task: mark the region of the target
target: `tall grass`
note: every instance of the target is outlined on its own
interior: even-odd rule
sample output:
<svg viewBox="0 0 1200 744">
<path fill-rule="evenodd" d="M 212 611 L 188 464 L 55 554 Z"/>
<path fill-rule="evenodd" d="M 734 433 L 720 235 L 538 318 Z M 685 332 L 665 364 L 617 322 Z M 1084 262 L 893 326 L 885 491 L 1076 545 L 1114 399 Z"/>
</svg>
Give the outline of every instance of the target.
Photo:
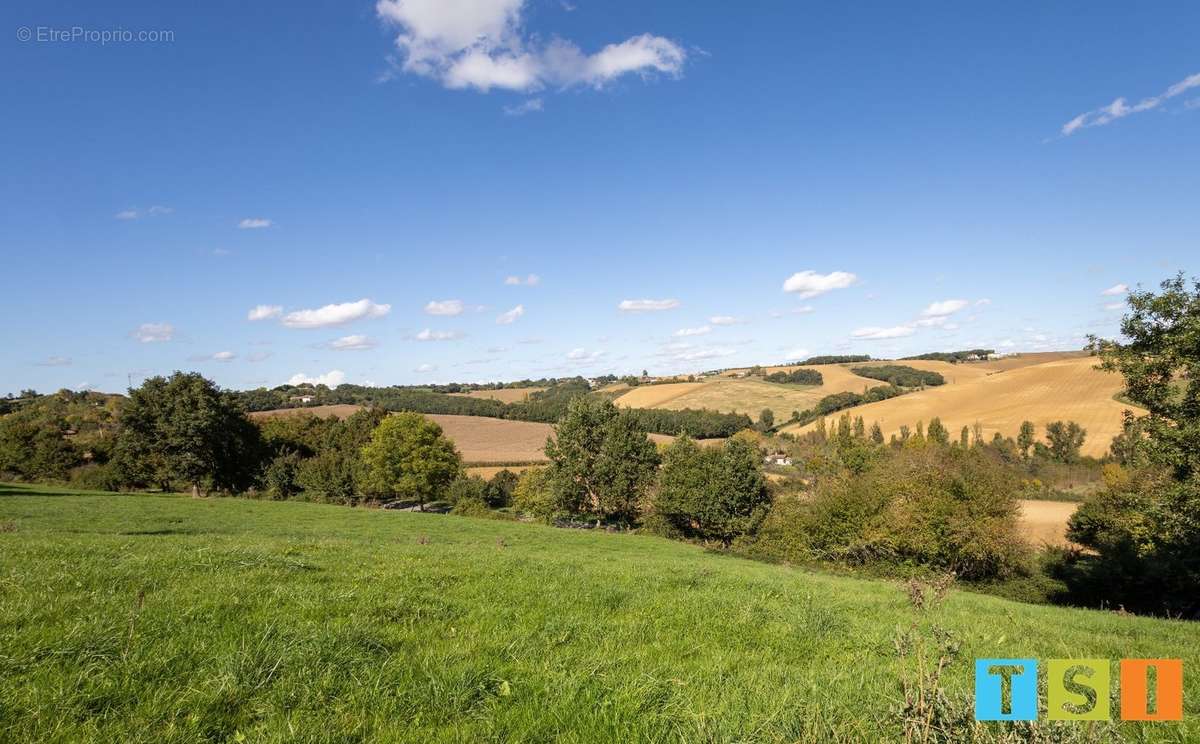
<svg viewBox="0 0 1200 744">
<path fill-rule="evenodd" d="M 903 660 L 896 653 L 898 632 L 952 632 L 959 650 L 937 681 L 954 705 L 969 705 L 970 660 L 975 657 L 1183 657 L 1189 670 L 1200 664 L 1200 625 L 1079 610 L 1022 605 L 953 590 L 936 606 L 918 611 L 899 584 L 824 575 L 737 559 L 666 540 L 630 534 L 597 534 L 514 523 L 299 503 L 99 494 L 0 485 L 0 570 L 0 741 L 192 742 L 197 741 L 896 741 L 905 735 Z M 1120 724 L 1117 730 L 1137 740 L 1186 741 L 1199 738 L 1200 686 L 1194 673 L 1185 676 L 1188 721 L 1181 724 Z"/>
</svg>

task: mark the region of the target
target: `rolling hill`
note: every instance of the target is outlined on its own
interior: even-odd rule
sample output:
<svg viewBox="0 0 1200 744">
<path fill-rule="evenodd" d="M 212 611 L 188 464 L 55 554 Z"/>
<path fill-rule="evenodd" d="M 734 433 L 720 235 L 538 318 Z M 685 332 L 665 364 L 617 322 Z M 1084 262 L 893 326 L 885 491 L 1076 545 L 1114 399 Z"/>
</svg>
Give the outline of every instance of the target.
<svg viewBox="0 0 1200 744">
<path fill-rule="evenodd" d="M 1036 425 L 1040 436 L 1046 423 L 1056 420 L 1074 420 L 1088 431 L 1082 452 L 1087 455 L 1100 456 L 1106 452 L 1112 438 L 1121 431 L 1123 405 L 1112 397 L 1124 389 L 1121 376 L 1096 370 L 1096 359 L 1086 356 L 1071 356 L 1050 361 L 989 371 L 985 365 L 946 365 L 965 368 L 956 372 L 961 378 L 958 383 L 917 391 L 896 398 L 847 409 L 852 416 L 862 416 L 867 424 L 878 421 L 886 437 L 896 433 L 903 424 L 912 427 L 919 421 L 926 422 L 937 415 L 956 437 L 962 426 L 973 427 L 978 421 L 986 439 L 995 433 L 1015 437 L 1023 420 L 1030 420 Z M 784 432 L 799 433 L 810 430 L 814 425 L 785 427 Z M 938 362 L 903 362 L 923 368 Z"/>
</svg>

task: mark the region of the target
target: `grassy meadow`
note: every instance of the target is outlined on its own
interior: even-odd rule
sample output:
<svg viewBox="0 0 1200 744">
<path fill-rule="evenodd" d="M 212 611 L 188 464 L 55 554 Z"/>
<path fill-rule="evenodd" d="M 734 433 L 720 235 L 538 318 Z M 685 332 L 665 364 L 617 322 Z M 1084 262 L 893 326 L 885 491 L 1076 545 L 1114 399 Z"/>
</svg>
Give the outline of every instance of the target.
<svg viewBox="0 0 1200 744">
<path fill-rule="evenodd" d="M 941 605 L 918 611 L 899 584 L 835 576 L 743 560 L 648 536 L 583 532 L 506 522 L 290 502 L 87 493 L 38 487 L 0 486 L 0 741 L 249 742 L 482 741 L 901 741 L 899 678 L 912 675 L 915 656 L 899 658 L 897 634 L 945 628 L 960 647 L 944 682 L 954 705 L 968 703 L 973 657 L 1182 657 L 1189 671 L 1200 665 L 1200 624 L 1016 603 L 953 590 Z M 1194 741 L 1200 738 L 1200 674 L 1185 673 L 1186 721 L 1178 724 L 1065 724 L 1054 731 L 1101 742 L 1118 733 L 1137 741 Z"/>
</svg>

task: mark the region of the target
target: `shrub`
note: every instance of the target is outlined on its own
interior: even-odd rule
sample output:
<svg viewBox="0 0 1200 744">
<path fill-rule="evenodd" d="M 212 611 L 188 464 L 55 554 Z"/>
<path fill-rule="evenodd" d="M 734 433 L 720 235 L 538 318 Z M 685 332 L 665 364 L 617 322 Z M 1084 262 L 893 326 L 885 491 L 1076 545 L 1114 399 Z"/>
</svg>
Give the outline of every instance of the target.
<svg viewBox="0 0 1200 744">
<path fill-rule="evenodd" d="M 549 471 L 547 467 L 534 467 L 526 470 L 519 476 L 513 495 L 513 506 L 520 512 L 542 522 L 551 523 L 567 511 L 560 505 L 555 495 Z"/>
<path fill-rule="evenodd" d="M 298 479 L 301 457 L 295 452 L 289 451 L 278 455 L 268 462 L 263 473 L 262 481 L 271 498 L 278 500 L 287 500 L 298 494 L 301 489 Z"/>
<path fill-rule="evenodd" d="M 72 487 L 83 490 L 98 491 L 117 491 L 121 490 L 123 483 L 119 472 L 115 466 L 109 463 L 100 464 L 92 463 L 75 468 L 70 472 L 69 481 Z"/>
<path fill-rule="evenodd" d="M 450 484 L 446 491 L 445 499 L 451 503 L 456 505 L 460 503 L 474 501 L 484 505 L 488 484 L 481 478 L 477 476 L 469 476 L 467 477 L 460 477 Z"/>
<path fill-rule="evenodd" d="M 682 437 L 665 450 L 654 509 L 682 534 L 699 539 L 720 541 L 727 548 L 736 537 L 752 531 L 763 518 L 770 502 L 757 448 L 740 439 L 731 439 L 721 448 L 700 449 L 690 438 Z"/>
</svg>

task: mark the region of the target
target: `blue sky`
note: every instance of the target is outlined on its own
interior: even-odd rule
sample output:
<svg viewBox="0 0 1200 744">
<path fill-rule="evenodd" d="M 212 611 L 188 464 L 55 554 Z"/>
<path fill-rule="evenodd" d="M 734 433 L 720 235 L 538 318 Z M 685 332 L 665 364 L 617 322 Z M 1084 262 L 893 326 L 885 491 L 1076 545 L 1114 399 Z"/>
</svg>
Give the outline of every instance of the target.
<svg viewBox="0 0 1200 744">
<path fill-rule="evenodd" d="M 50 2 L 5 6 L 0 233 L 3 261 L 0 391 L 90 387 L 116 391 L 149 374 L 192 368 L 236 389 L 310 379 L 382 384 L 489 380 L 611 372 L 685 372 L 828 353 L 892 355 L 981 346 L 1008 351 L 1079 348 L 1086 333 L 1115 334 L 1122 288 L 1153 284 L 1181 268 L 1194 273 L 1200 222 L 1200 59 L 1195 41 L 1200 5 L 1193 3 L 848 4 L 639 2 L 582 0 L 405 0 L 287 3 Z"/>
</svg>

